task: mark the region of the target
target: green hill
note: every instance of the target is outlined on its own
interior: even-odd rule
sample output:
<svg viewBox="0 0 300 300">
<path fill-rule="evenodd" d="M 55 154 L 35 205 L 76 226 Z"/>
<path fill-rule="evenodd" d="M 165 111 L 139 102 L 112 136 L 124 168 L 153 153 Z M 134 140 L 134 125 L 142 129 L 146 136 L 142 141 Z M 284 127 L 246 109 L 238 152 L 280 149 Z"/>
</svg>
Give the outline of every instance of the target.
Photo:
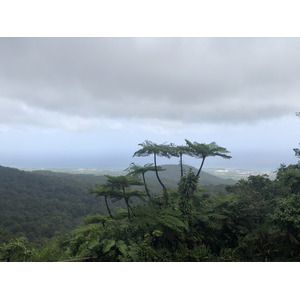
<svg viewBox="0 0 300 300">
<path fill-rule="evenodd" d="M 48 171 L 21 171 L 17 169 L 0 166 L 0 226 L 15 235 L 20 236 L 25 236 L 31 241 L 39 243 L 46 239 L 50 238 L 56 234 L 68 232 L 78 225 L 81 219 L 89 214 L 106 214 L 107 212 L 104 202 L 94 196 L 88 193 L 88 189 L 93 187 L 96 183 L 100 184 L 106 181 L 106 177 L 86 174 L 72 174 Z M 180 171 L 179 166 L 173 165 L 164 165 L 165 171 L 159 173 L 167 188 L 176 189 L 180 176 Z M 220 191 L 224 191 L 224 186 L 233 182 L 231 182 L 203 172 L 200 179 L 200 185 L 205 187 L 214 192 Z M 155 176 L 155 172 L 147 172 L 146 179 L 149 187 L 153 193 L 160 194 L 161 188 Z M 126 208 L 122 200 L 115 203 L 110 203 L 112 210 L 117 207 L 121 207 Z M 184 167 L 188 170 L 188 165 Z"/>
<path fill-rule="evenodd" d="M 200 185 L 215 184 L 231 184 L 234 182 L 231 180 L 226 180 L 210 174 L 204 171 L 202 171 L 200 175 Z M 162 165 L 161 167 L 165 169 L 166 169 L 166 171 L 160 172 L 161 177 L 163 178 L 167 178 L 170 180 L 178 181 L 180 178 L 180 166 L 178 165 L 166 164 L 168 165 Z M 198 170 L 195 168 L 187 165 L 183 165 L 184 172 L 187 172 L 190 168 L 196 174 Z"/>
<path fill-rule="evenodd" d="M 200 175 L 200 179 L 199 180 L 200 186 L 206 188 L 210 192 L 225 192 L 225 186 L 230 185 L 235 183 L 235 181 L 230 179 L 223 179 L 218 177 L 202 171 Z M 173 165 L 169 164 L 160 166 L 167 170 L 159 172 L 159 175 L 166 187 L 172 189 L 176 189 L 178 183 L 180 179 L 180 165 Z M 147 172 L 145 176 L 147 183 L 149 187 L 153 193 L 157 193 L 161 192 L 161 188 L 157 181 L 155 172 Z M 184 165 L 184 172 L 186 172 L 190 169 L 195 173 L 197 173 L 197 169 L 188 165 Z"/>
<path fill-rule="evenodd" d="M 39 242 L 45 238 L 50 238 L 57 232 L 61 233 L 68 232 L 80 223 L 80 219 L 88 214 L 103 213 L 107 213 L 103 203 L 92 195 L 88 194 L 88 188 L 92 188 L 95 184 L 105 182 L 103 177 L 88 175 L 75 175 L 43 171 L 39 172 L 27 172 L 16 169 L 0 166 L 0 226 L 2 225 L 12 233 L 16 235 L 25 235 L 30 241 Z"/>
</svg>

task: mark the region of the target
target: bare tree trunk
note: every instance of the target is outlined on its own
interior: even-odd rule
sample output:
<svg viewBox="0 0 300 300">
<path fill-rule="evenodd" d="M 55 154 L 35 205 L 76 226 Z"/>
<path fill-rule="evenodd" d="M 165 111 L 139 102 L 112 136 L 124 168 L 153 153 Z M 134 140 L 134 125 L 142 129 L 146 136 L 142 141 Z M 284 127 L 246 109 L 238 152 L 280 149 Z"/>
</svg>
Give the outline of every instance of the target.
<svg viewBox="0 0 300 300">
<path fill-rule="evenodd" d="M 154 152 L 154 160 L 155 168 L 156 176 L 159 182 L 163 188 L 165 191 L 166 189 L 164 185 L 161 181 L 158 174 L 156 160 L 156 155 Z"/>
<path fill-rule="evenodd" d="M 181 152 L 179 152 L 180 158 L 180 163 L 181 173 L 181 177 L 183 177 L 183 166 L 182 157 L 183 153 Z"/>
<path fill-rule="evenodd" d="M 123 193 L 123 194 L 127 208 L 128 214 L 128 218 L 130 218 L 130 213 L 128 199 L 126 196 L 125 189 L 126 188 L 122 187 Z"/>
<path fill-rule="evenodd" d="M 145 185 L 145 189 L 147 194 L 149 198 L 151 197 L 146 183 L 145 178 L 145 173 L 142 173 L 142 175 L 143 181 Z"/>
<path fill-rule="evenodd" d="M 157 167 L 156 159 L 156 155 L 154 152 L 154 160 L 155 168 L 156 176 L 163 189 L 163 197 L 167 202 L 168 198 L 168 194 L 166 188 L 162 182 L 161 181 L 158 174 Z"/>
<path fill-rule="evenodd" d="M 196 175 L 197 176 L 199 176 L 201 171 L 204 164 L 205 158 L 207 157 L 203 157 L 201 165 Z"/>
<path fill-rule="evenodd" d="M 113 219 L 113 217 L 107 202 L 107 197 L 105 194 L 104 199 L 105 197 L 105 203 L 108 211 L 111 218 Z"/>
<path fill-rule="evenodd" d="M 135 217 L 135 215 L 133 209 L 129 203 L 129 199 L 128 197 L 127 202 L 129 207 L 131 211 L 133 216 Z"/>
</svg>

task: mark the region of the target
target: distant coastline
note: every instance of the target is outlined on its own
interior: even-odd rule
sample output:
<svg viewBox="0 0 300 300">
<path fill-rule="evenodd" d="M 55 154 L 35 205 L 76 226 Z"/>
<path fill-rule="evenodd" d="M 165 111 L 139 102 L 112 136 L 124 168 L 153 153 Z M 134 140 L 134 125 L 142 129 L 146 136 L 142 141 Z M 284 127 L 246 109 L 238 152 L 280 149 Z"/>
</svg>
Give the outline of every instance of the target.
<svg viewBox="0 0 300 300">
<path fill-rule="evenodd" d="M 230 168 L 231 169 L 223 168 L 205 168 L 204 171 L 212 175 L 225 179 L 231 179 L 235 180 L 244 179 L 250 176 L 262 175 L 267 174 L 271 180 L 274 180 L 276 176 L 276 170 L 265 169 L 259 170 L 236 169 Z M 64 173 L 77 174 L 90 174 L 99 176 L 100 175 L 105 175 L 105 174 L 117 176 L 120 175 L 124 175 L 127 173 L 122 169 L 116 169 L 112 168 L 110 169 L 104 168 L 106 169 L 98 168 L 19 168 L 20 170 L 29 171 L 36 171 L 41 170 Z"/>
</svg>

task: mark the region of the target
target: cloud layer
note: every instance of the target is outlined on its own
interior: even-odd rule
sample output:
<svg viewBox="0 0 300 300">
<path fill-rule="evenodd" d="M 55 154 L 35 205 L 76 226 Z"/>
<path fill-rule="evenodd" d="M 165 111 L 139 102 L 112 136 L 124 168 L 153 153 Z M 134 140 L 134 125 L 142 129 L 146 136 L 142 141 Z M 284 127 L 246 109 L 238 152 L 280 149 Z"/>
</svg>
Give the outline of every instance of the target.
<svg viewBox="0 0 300 300">
<path fill-rule="evenodd" d="M 72 130 L 72 124 L 79 120 L 84 125 L 84 119 L 118 119 L 135 120 L 144 119 L 168 122 L 199 123 L 203 122 L 214 123 L 221 122 L 232 123 L 245 122 L 278 117 L 299 110 L 300 82 L 300 38 L 294 38 L 0 38 L 0 122 L 5 124 L 18 123 L 49 127 L 57 125 Z"/>
</svg>

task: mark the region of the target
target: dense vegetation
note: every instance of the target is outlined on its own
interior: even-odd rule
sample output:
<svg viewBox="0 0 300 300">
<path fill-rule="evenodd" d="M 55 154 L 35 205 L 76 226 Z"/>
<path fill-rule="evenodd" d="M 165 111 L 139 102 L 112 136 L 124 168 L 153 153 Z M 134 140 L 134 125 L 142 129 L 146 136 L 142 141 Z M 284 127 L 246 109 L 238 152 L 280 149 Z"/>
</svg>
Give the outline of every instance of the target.
<svg viewBox="0 0 300 300">
<path fill-rule="evenodd" d="M 154 155 L 154 163 L 145 166 L 131 165 L 126 176 L 106 176 L 106 180 L 89 189 L 90 193 L 103 203 L 106 214 L 89 214 L 83 220 L 71 233 L 57 235 L 41 247 L 37 247 L 25 237 L 12 238 L 9 232 L 3 226 L 0 230 L 5 238 L 0 249 L 0 259 L 8 261 L 147 261 L 151 262 L 160 261 L 300 261 L 300 163 L 287 166 L 281 165 L 273 182 L 266 176 L 251 176 L 246 180 L 241 180 L 235 184 L 227 187 L 227 193 L 212 194 L 203 191 L 201 180 L 203 163 L 208 156 L 219 156 L 229 159 L 228 151 L 214 143 L 208 144 L 192 143 L 186 140 L 186 145 L 179 147 L 172 145 L 160 145 L 147 141 L 141 144 L 142 149 L 136 151 L 135 156 Z M 198 171 L 180 169 L 177 187 L 173 189 L 168 188 L 160 174 L 161 170 L 157 164 L 157 156 L 178 157 L 181 165 L 183 154 L 202 159 Z M 154 173 L 161 187 L 160 194 L 153 193 L 147 182 L 147 172 Z M 123 208 L 111 210 L 113 202 L 120 204 Z M 133 197 L 141 199 L 134 202 Z"/>
<path fill-rule="evenodd" d="M 90 213 L 105 213 L 105 207 L 92 196 L 87 193 L 87 189 L 92 187 L 95 183 L 104 182 L 104 178 L 91 175 L 75 175 L 43 171 L 39 172 L 27 172 L 0 166 L 0 225 L 13 234 L 17 236 L 24 236 L 32 242 L 40 244 L 45 240 L 50 238 L 57 233 L 67 233 L 80 223 L 80 219 Z"/>
<path fill-rule="evenodd" d="M 63 173 L 47 171 L 41 171 L 27 172 L 0 166 L 0 226 L 13 235 L 26 237 L 29 241 L 39 245 L 58 234 L 70 232 L 74 228 L 79 225 L 83 217 L 89 214 L 105 214 L 107 210 L 104 202 L 89 194 L 87 189 L 91 189 L 95 184 L 100 184 L 106 182 L 106 176 L 101 176 Z M 203 184 L 208 188 L 210 192 L 215 192 L 220 190 L 225 191 L 225 186 L 232 181 L 223 180 L 204 172 L 202 179 Z M 171 188 L 175 188 L 179 178 L 179 170 L 177 165 L 167 165 L 163 167 L 162 178 L 165 182 L 167 187 Z M 145 176 L 151 192 L 155 194 L 160 194 L 160 189 L 153 172 L 148 172 Z M 126 208 L 126 205 L 121 200 L 110 204 L 112 211 L 121 207 Z M 0 239 L 0 245 L 2 237 L 6 235 L 1 234 Z"/>
</svg>

